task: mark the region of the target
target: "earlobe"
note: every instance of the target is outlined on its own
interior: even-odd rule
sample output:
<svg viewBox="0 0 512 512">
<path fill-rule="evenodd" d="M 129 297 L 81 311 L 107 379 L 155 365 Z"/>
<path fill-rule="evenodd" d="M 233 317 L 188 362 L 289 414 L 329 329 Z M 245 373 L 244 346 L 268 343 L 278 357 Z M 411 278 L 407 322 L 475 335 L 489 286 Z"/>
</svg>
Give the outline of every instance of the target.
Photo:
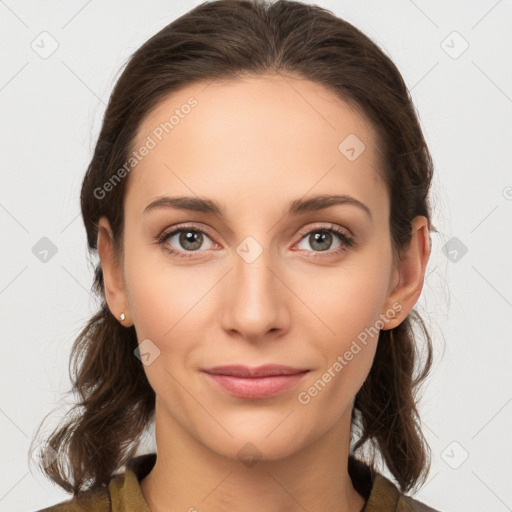
<svg viewBox="0 0 512 512">
<path fill-rule="evenodd" d="M 426 268 L 431 251 L 431 243 L 428 219 L 423 216 L 418 216 L 413 219 L 411 226 L 412 235 L 409 246 L 405 248 L 401 254 L 397 269 L 398 275 L 397 283 L 391 292 L 386 302 L 385 309 L 381 314 L 385 317 L 383 330 L 392 329 L 401 323 L 407 316 L 413 308 L 417 301 L 422 290 Z M 386 311 L 395 310 L 398 314 L 386 316 Z"/>
<path fill-rule="evenodd" d="M 124 282 L 122 266 L 115 254 L 112 232 L 108 219 L 101 217 L 98 223 L 97 249 L 101 264 L 102 269 L 106 300 L 110 310 L 114 317 L 119 320 L 123 313 L 122 325 L 129 326 L 130 322 L 129 317 L 129 307 Z"/>
</svg>

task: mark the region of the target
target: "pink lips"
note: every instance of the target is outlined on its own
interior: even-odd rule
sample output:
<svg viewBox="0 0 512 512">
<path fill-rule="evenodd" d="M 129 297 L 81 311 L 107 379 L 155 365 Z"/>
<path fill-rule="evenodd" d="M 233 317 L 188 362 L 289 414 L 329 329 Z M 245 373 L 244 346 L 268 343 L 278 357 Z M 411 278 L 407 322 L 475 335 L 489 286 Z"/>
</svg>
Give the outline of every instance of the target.
<svg viewBox="0 0 512 512">
<path fill-rule="evenodd" d="M 294 386 L 310 371 L 281 365 L 265 365 L 253 368 L 240 365 L 229 365 L 227 366 L 219 366 L 203 370 L 209 379 L 220 389 L 236 397 L 251 399 L 257 399 L 266 398 L 289 389 Z"/>
</svg>

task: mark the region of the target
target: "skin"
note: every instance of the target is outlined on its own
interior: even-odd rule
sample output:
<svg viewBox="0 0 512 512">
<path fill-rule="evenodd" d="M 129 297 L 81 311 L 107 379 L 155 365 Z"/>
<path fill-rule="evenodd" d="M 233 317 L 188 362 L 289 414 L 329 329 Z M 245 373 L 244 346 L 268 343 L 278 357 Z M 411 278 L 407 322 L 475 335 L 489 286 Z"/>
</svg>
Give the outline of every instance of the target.
<svg viewBox="0 0 512 512">
<path fill-rule="evenodd" d="M 427 218 L 417 216 L 412 223 L 413 239 L 398 261 L 394 261 L 389 228 L 389 195 L 378 173 L 380 162 L 372 124 L 319 83 L 279 75 L 263 75 L 228 81 L 195 84 L 169 96 L 142 123 L 134 147 L 140 147 L 150 133 L 193 95 L 199 103 L 130 173 L 125 204 L 124 257 L 117 261 L 113 249 L 108 219 L 99 219 L 98 249 L 104 274 L 107 302 L 116 319 L 124 311 L 124 326 L 134 325 L 139 342 L 148 338 L 161 352 L 144 370 L 156 395 L 155 428 L 158 459 L 154 468 L 140 486 L 152 512 L 193 510 L 208 511 L 361 511 L 365 500 L 354 489 L 347 470 L 352 403 L 370 371 L 379 337 L 369 337 L 366 345 L 306 405 L 298 402 L 298 393 L 309 389 L 347 351 L 357 336 L 384 316 L 385 330 L 401 323 L 419 299 L 430 249 Z M 274 362 L 311 370 L 299 385 L 270 399 L 237 399 L 213 387 L 200 369 L 235 362 L 252 366 Z M 223 219 L 211 214 L 167 208 L 142 214 L 148 203 L 163 195 L 198 196 L 221 202 L 227 214 Z M 369 207 L 371 216 L 352 204 L 336 205 L 323 210 L 285 217 L 283 213 L 292 200 L 319 194 L 349 194 Z M 187 221 L 208 232 L 195 247 L 175 234 L 159 246 L 154 239 L 165 229 Z M 333 224 L 352 234 L 358 244 L 334 255 L 341 242 L 335 233 L 320 246 L 312 236 Z M 367 146 L 357 159 L 349 161 L 337 147 L 352 132 Z M 247 236 L 253 237 L 263 252 L 249 264 L 236 250 Z M 237 454 L 248 442 L 260 458 L 251 467 Z M 187 259 L 169 255 L 163 245 L 194 256 Z M 402 310 L 391 319 L 388 310 L 396 303 Z"/>
</svg>

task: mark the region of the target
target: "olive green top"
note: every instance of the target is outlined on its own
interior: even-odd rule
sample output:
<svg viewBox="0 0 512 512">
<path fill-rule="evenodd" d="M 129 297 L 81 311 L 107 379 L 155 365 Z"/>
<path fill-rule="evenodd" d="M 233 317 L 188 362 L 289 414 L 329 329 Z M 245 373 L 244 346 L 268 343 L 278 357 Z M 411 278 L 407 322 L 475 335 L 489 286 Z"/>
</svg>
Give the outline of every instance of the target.
<svg viewBox="0 0 512 512">
<path fill-rule="evenodd" d="M 152 512 L 145 500 L 140 488 L 139 483 L 152 469 L 156 461 L 156 452 L 131 458 L 126 465 L 126 472 L 113 476 L 108 486 L 98 489 L 85 491 L 68 500 L 36 512 Z M 400 492 L 398 488 L 388 479 L 379 473 L 373 472 L 369 466 L 351 455 L 349 457 L 348 470 L 355 489 L 365 498 L 366 503 L 361 512 L 440 512 Z"/>
</svg>

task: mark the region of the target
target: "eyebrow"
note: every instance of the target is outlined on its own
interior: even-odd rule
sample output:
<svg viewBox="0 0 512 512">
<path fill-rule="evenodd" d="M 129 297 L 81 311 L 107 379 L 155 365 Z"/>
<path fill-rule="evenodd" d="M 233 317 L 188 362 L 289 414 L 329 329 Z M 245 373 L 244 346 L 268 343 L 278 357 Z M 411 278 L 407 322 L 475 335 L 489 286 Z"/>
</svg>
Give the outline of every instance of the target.
<svg viewBox="0 0 512 512">
<path fill-rule="evenodd" d="M 161 196 L 147 205 L 143 212 L 145 214 L 153 210 L 163 208 L 171 208 L 211 214 L 215 215 L 221 218 L 225 218 L 224 208 L 218 203 L 209 199 L 199 197 L 181 196 L 170 197 L 168 196 Z M 304 213 L 322 210 L 335 205 L 350 205 L 355 206 L 362 210 L 372 219 L 372 213 L 368 206 L 352 196 L 346 195 L 320 195 L 304 199 L 298 199 L 291 202 L 284 216 L 297 215 Z"/>
</svg>

